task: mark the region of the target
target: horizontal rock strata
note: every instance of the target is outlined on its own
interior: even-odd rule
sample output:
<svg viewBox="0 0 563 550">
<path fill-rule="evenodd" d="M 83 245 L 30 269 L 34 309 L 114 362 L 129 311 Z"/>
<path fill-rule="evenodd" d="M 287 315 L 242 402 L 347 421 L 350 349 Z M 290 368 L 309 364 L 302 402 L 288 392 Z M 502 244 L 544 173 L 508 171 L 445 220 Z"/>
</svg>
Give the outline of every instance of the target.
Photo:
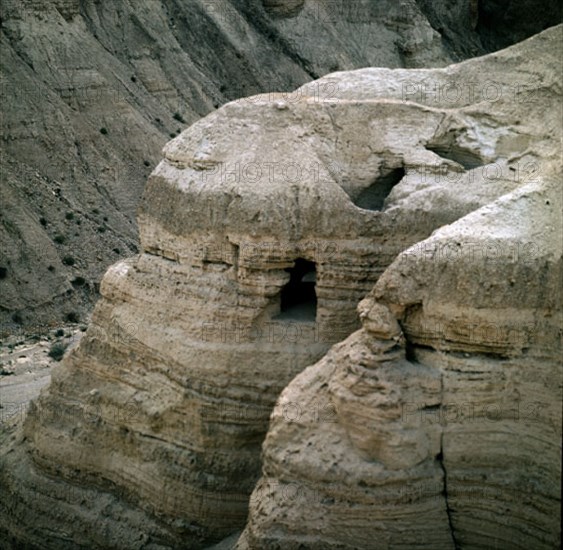
<svg viewBox="0 0 563 550">
<path fill-rule="evenodd" d="M 294 95 L 261 95 L 227 104 L 170 142 L 147 184 L 138 217 L 142 253 L 112 266 L 104 277 L 92 322 L 80 343 L 53 373 L 52 384 L 31 407 L 22 432 L 17 426 L 2 437 L 0 483 L 7 498 L 0 503 L 0 532 L 19 542 L 59 548 L 204 547 L 244 527 L 250 495 L 261 473 L 260 449 L 276 399 L 293 378 L 324 355 L 333 343 L 349 338 L 285 389 L 264 449 L 266 475 L 255 489 L 260 492 L 270 481 L 301 486 L 322 496 L 316 503 L 293 509 L 274 489 L 275 506 L 260 498 L 251 508 L 250 524 L 243 538 L 254 548 L 301 544 L 317 547 L 367 545 L 377 535 L 406 546 L 427 536 L 431 548 L 439 547 L 465 532 L 444 492 L 445 470 L 462 479 L 478 475 L 479 466 L 465 475 L 456 454 L 462 448 L 438 426 L 417 427 L 415 414 L 405 429 L 402 405 L 427 403 L 431 411 L 443 405 L 445 393 L 464 386 L 456 371 L 481 360 L 483 342 L 460 351 L 453 336 L 453 353 L 468 351 L 470 359 L 447 371 L 440 347 L 430 342 L 426 360 L 408 328 L 436 320 L 450 321 L 458 306 L 475 298 L 476 308 L 501 311 L 502 295 L 513 296 L 521 281 L 496 293 L 472 279 L 457 286 L 459 264 L 445 259 L 446 272 L 424 251 L 401 272 L 388 267 L 400 252 L 419 243 L 433 245 L 470 215 L 476 218 L 525 191 L 515 169 L 541 160 L 551 170 L 558 151 L 558 126 L 544 115 L 558 97 L 556 53 L 551 53 L 558 34 L 552 30 L 506 52 L 441 70 L 414 71 L 370 69 L 330 76 L 322 84 L 338 83 L 338 94 L 320 95 L 316 86 L 302 88 Z M 448 83 L 473 74 L 479 84 L 527 77 L 527 58 L 535 59 L 534 64 L 538 84 L 533 100 L 525 104 L 506 99 L 493 107 L 479 96 L 453 104 L 444 96 L 433 103 L 404 96 L 406 85 Z M 432 495 L 410 508 L 395 499 L 411 483 L 432 484 Z M 391 516 L 381 507 L 373 524 L 373 490 L 393 504 Z M 490 241 L 485 220 L 470 233 L 481 248 Z M 525 294 L 531 308 L 543 309 L 539 289 Z M 379 279 L 374 295 L 361 308 L 362 326 L 355 307 Z M 554 277 L 548 262 L 541 290 L 549 289 Z M 517 260 L 506 270 L 537 274 Z M 554 451 L 548 444 L 545 458 L 548 475 Z M 91 519 L 103 516 L 103 529 L 92 528 Z M 477 463 L 487 470 L 487 446 Z M 419 516 L 422 531 L 405 526 Z M 523 392 L 526 387 L 515 376 L 513 389 Z M 335 420 L 331 423 L 308 420 L 311 415 Z M 539 530 L 550 527 L 540 512 Z M 479 259 L 464 271 L 480 271 Z M 519 237 L 506 238 L 502 244 L 515 245 Z M 519 313 L 525 304 L 511 297 Z M 517 235 L 530 234 L 524 222 Z M 529 540 L 548 541 L 533 532 Z M 542 373 L 553 364 L 548 354 Z M 553 261 L 555 250 L 540 258 Z M 374 530 L 363 530 L 368 517 Z"/>
<path fill-rule="evenodd" d="M 560 350 L 562 241 L 559 140 L 561 132 L 548 121 L 561 112 L 560 87 L 553 80 L 561 28 L 503 52 L 447 70 L 451 79 L 462 69 L 467 79 L 518 82 L 521 75 L 513 62 L 533 64 L 538 84 L 533 100 L 523 103 L 500 100 L 478 116 L 479 106 L 471 107 L 473 124 L 467 128 L 492 155 L 510 154 L 516 159 L 527 158 L 537 171 L 534 178 L 401 253 L 358 307 L 363 327 L 294 379 L 283 392 L 273 412 L 263 451 L 263 474 L 251 498 L 249 522 L 236 548 L 489 548 L 556 548 L 560 546 L 561 374 Z M 507 137 L 533 126 L 535 138 L 521 142 Z M 287 417 L 293 403 L 299 403 L 301 414 Z M 439 154 L 461 154 L 454 147 Z"/>
</svg>

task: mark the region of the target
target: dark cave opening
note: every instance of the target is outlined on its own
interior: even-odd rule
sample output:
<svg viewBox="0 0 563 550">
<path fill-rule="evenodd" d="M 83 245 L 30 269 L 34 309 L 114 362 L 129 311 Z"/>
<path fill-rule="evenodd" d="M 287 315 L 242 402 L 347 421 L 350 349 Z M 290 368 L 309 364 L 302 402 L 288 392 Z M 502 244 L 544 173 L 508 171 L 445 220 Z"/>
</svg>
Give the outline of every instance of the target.
<svg viewBox="0 0 563 550">
<path fill-rule="evenodd" d="M 474 152 L 452 144 L 448 144 L 446 145 L 426 145 L 426 149 L 445 159 L 453 161 L 458 163 L 466 170 L 474 169 L 484 165 L 484 162 L 478 154 Z"/>
<path fill-rule="evenodd" d="M 316 267 L 314 263 L 300 258 L 295 261 L 294 266 L 285 270 L 290 274 L 290 281 L 282 288 L 280 299 L 280 313 L 276 319 L 282 319 L 300 321 L 315 321 L 316 317 L 317 303 L 317 299 L 315 287 L 316 283 Z"/>
<path fill-rule="evenodd" d="M 363 190 L 354 201 L 354 204 L 360 208 L 375 211 L 380 211 L 383 209 L 385 200 L 392 190 L 394 186 L 398 184 L 405 176 L 405 170 L 403 166 L 392 170 L 377 178 L 370 186 Z"/>
</svg>

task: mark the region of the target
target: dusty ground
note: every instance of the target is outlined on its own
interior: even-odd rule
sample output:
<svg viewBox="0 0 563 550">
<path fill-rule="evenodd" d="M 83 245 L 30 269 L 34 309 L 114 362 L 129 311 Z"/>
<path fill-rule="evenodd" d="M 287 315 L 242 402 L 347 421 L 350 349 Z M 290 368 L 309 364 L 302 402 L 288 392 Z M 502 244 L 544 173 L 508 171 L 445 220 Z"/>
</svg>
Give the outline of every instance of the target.
<svg viewBox="0 0 563 550">
<path fill-rule="evenodd" d="M 57 360 L 49 356 L 49 351 L 55 348 L 66 346 L 67 351 L 77 344 L 83 334 L 82 330 L 85 326 L 69 325 L 54 329 L 42 335 L 12 335 L 2 339 L 0 346 L 0 426 L 9 419 L 25 413 L 30 401 L 38 395 L 42 388 L 49 384 L 52 367 L 57 364 Z"/>
</svg>

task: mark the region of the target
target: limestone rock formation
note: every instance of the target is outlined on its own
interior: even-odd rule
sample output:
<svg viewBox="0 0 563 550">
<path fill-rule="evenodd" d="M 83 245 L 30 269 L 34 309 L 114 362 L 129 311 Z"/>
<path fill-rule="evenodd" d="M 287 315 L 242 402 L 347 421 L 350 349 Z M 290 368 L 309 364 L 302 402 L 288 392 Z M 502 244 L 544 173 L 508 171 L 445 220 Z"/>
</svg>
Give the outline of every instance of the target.
<svg viewBox="0 0 563 550">
<path fill-rule="evenodd" d="M 558 496 L 551 486 L 557 438 L 535 424 L 514 436 L 514 427 L 481 431 L 494 446 L 475 444 L 474 425 L 464 433 L 438 425 L 420 426 L 412 413 L 404 424 L 402 414 L 421 404 L 434 413 L 456 392 L 467 392 L 471 399 L 496 400 L 495 383 L 506 383 L 507 396 L 529 391 L 547 403 L 556 390 L 540 381 L 554 372 L 552 326 L 516 346 L 502 341 L 493 345 L 457 336 L 466 318 L 470 323 L 489 311 L 499 320 L 529 321 L 535 310 L 555 322 L 556 242 L 547 240 L 537 263 L 514 261 L 501 269 L 487 260 L 435 261 L 423 255 L 404 268 L 402 252 L 419 243 L 487 242 L 489 224 L 497 241 L 516 243 L 521 233 L 539 239 L 541 222 L 527 221 L 530 210 L 558 212 L 548 184 L 557 167 L 560 129 L 549 111 L 559 104 L 557 28 L 498 54 L 436 70 L 374 69 L 337 73 L 298 89 L 294 94 L 264 94 L 229 103 L 166 144 L 164 157 L 150 175 L 138 214 L 141 254 L 113 265 L 105 275 L 91 325 L 79 343 L 54 371 L 51 385 L 31 407 L 23 427 L 16 423 L 0 435 L 0 535 L 6 540 L 48 548 L 203 548 L 245 527 L 249 498 L 261 471 L 260 450 L 274 403 L 283 390 L 264 449 L 264 474 L 251 499 L 250 522 L 240 544 L 252 547 L 368 547 L 379 536 L 390 545 L 427 541 L 431 548 L 490 533 L 489 528 L 470 532 L 484 506 L 461 498 L 458 508 L 442 495 L 446 471 L 449 485 L 475 487 L 491 474 L 501 505 L 515 475 L 526 475 L 539 490 L 530 507 L 521 507 L 524 539 L 546 545 L 551 539 L 549 517 Z M 447 339 L 416 340 L 427 320 L 449 321 L 459 309 Z M 397 503 L 397 490 L 431 482 L 433 494 Z M 540 449 L 542 464 L 534 478 L 528 471 L 531 450 Z M 490 521 L 502 538 L 514 532 L 510 509 L 503 529 Z M 452 86 L 469 78 L 472 92 L 452 96 Z M 514 466 L 505 465 L 504 442 L 515 443 Z M 306 492 L 301 506 L 286 497 L 293 488 Z M 528 183 L 536 163 L 544 167 L 537 183 Z M 343 339 L 319 364 L 300 373 Z M 537 372 L 524 368 L 531 357 L 537 362 Z M 503 96 L 491 101 L 491 82 Z M 357 303 L 377 284 L 370 295 L 356 314 Z M 520 203 L 518 218 L 506 205 Z"/>
<path fill-rule="evenodd" d="M 493 20 L 486 49 L 481 45 L 480 28 L 470 28 L 464 15 L 455 26 L 445 7 L 452 2 L 417 3 L 412 0 L 353 1 L 193 0 L 178 2 L 139 0 L 132 2 L 94 2 L 90 0 L 3 0 L 0 6 L 2 125 L 0 248 L 0 334 L 14 329 L 16 324 L 40 328 L 46 323 L 59 323 L 70 314 L 89 312 L 97 299 L 99 281 L 109 265 L 138 251 L 135 212 L 147 177 L 157 162 L 164 143 L 197 119 L 230 100 L 262 92 L 290 90 L 329 72 L 368 66 L 436 66 L 497 48 L 495 30 L 511 38 L 498 13 L 507 9 L 494 5 L 490 10 Z M 518 39 L 557 22 L 557 9 L 546 7 L 536 27 L 530 22 Z M 455 13 L 466 14 L 469 0 L 455 0 Z M 544 1 L 533 0 L 525 3 L 537 14 Z M 87 281 L 81 287 L 71 284 L 78 279 Z"/>
<path fill-rule="evenodd" d="M 526 170 L 519 187 L 444 228 L 399 255 L 359 306 L 362 328 L 293 380 L 281 395 L 273 413 L 263 452 L 263 475 L 251 497 L 249 523 L 236 548 L 324 549 L 405 548 L 560 548 L 561 456 L 561 324 L 562 212 L 560 139 L 561 89 L 556 76 L 561 55 L 561 27 L 502 52 L 426 75 L 432 82 L 453 81 L 496 82 L 499 87 L 516 83 L 532 69 L 536 86 L 523 102 L 507 96 L 484 108 L 482 103 L 454 105 L 451 114 L 459 123 L 448 130 L 461 142 L 477 144 L 492 158 L 508 157 L 508 173 Z M 379 72 L 359 70 L 346 80 L 361 98 Z M 462 165 L 464 154 L 453 144 L 438 154 L 456 156 Z M 417 86 L 416 72 L 411 72 L 410 85 Z M 286 415 L 297 406 L 300 414 Z"/>
</svg>

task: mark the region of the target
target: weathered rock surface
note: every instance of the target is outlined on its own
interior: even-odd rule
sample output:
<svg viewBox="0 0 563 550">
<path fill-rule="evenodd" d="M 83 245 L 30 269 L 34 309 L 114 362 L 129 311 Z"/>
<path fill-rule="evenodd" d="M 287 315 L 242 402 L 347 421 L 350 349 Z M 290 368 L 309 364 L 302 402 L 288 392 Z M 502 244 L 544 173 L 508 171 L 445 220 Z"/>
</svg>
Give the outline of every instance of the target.
<svg viewBox="0 0 563 550">
<path fill-rule="evenodd" d="M 561 27 L 502 52 L 426 75 L 435 82 L 460 79 L 478 82 L 515 83 L 532 75 L 537 86 L 525 102 L 505 97 L 484 109 L 481 103 L 452 105 L 458 142 L 478 143 L 493 158 L 509 157 L 508 170 L 528 169 L 529 173 L 516 189 L 444 228 L 399 255 L 359 306 L 362 328 L 293 380 L 281 395 L 273 413 L 263 452 L 263 475 L 251 498 L 249 522 L 236 548 L 341 548 L 560 548 L 561 457 L 561 274 L 562 254 L 560 124 L 552 122 L 561 118 L 561 86 L 556 77 L 561 53 Z M 349 87 L 362 98 L 378 72 L 360 71 L 347 76 Z M 388 72 L 387 84 L 402 72 Z M 460 155 L 453 145 L 447 153 Z M 411 84 L 417 80 L 413 70 Z"/>
<path fill-rule="evenodd" d="M 506 381 L 506 392 L 531 392 L 544 402 L 557 395 L 540 381 L 554 372 L 552 327 L 529 336 L 523 344 L 466 341 L 456 336 L 465 318 L 471 323 L 490 310 L 501 320 L 528 321 L 533 311 L 555 315 L 557 243 L 546 237 L 535 262 L 493 263 L 478 259 L 443 263 L 421 256 L 403 268 L 401 252 L 422 241 L 426 245 L 464 235 L 479 242 L 490 237 L 512 245 L 524 235 L 539 239 L 541 223 L 527 214 L 559 211 L 549 185 L 558 164 L 559 119 L 545 114 L 559 105 L 557 28 L 499 54 L 434 71 L 371 69 L 330 75 L 291 94 L 261 95 L 227 104 L 170 142 L 147 184 L 138 216 L 141 254 L 113 265 L 104 277 L 92 322 L 82 340 L 54 371 L 50 388 L 31 406 L 24 427 L 15 424 L 3 433 L 0 451 L 0 534 L 7 540 L 48 548 L 203 548 L 244 527 L 250 494 L 261 472 L 260 449 L 274 403 L 285 386 L 307 366 L 321 358 L 334 343 L 349 338 L 284 389 L 264 450 L 264 476 L 254 492 L 249 525 L 239 544 L 252 547 L 370 547 L 377 538 L 404 547 L 423 541 L 433 548 L 452 544 L 452 528 L 460 541 L 490 536 L 490 528 L 470 530 L 486 506 L 461 499 L 458 509 L 443 495 L 445 470 L 452 486 L 481 487 L 474 481 L 499 471 L 491 486 L 506 490 L 517 473 L 538 484 L 532 507 L 521 506 L 524 538 L 544 546 L 553 539 L 548 516 L 557 500 L 553 474 L 556 438 L 543 423 L 525 428 L 534 438 L 518 448 L 522 433 L 509 426 L 484 432 L 494 446 L 476 444 L 477 423 L 464 433 L 435 424 L 421 426 L 414 413 L 403 423 L 404 404 L 437 410 L 459 391 L 475 400 L 496 400 L 495 380 Z M 452 321 L 453 336 L 418 342 L 415 337 L 427 320 Z M 431 482 L 433 493 L 410 505 L 397 501 L 397 490 Z M 320 496 L 296 505 L 284 489 L 287 485 Z M 515 443 L 514 466 L 496 459 L 504 442 Z M 490 525 L 502 538 L 515 532 L 509 508 L 503 529 L 492 519 Z M 451 85 L 469 78 L 473 91 L 452 99 Z M 530 451 L 540 449 L 540 474 L 530 477 Z M 492 82 L 503 95 L 493 103 L 486 91 Z M 537 183 L 528 183 L 538 162 L 543 167 Z M 362 330 L 355 307 L 379 281 L 360 309 Z M 531 381 L 527 365 L 532 357 L 538 366 Z M 520 203 L 518 219 L 507 207 L 515 201 Z M 426 94 L 437 86 L 447 94 Z M 544 418 L 557 423 L 549 407 Z M 553 236 L 560 229 L 553 213 Z M 484 501 L 494 512 L 496 500 Z"/>
<path fill-rule="evenodd" d="M 70 314 L 90 312 L 102 275 L 110 264 L 137 251 L 137 231 L 134 216 L 147 177 L 157 161 L 167 139 L 227 101 L 261 92 L 289 90 L 329 72 L 368 66 L 436 66 L 497 48 L 496 29 L 508 41 L 510 34 L 499 18 L 491 27 L 486 49 L 481 44 L 480 27 L 473 27 L 465 16 L 453 26 L 449 1 L 426 3 L 386 1 L 328 1 L 218 0 L 103 2 L 68 0 L 5 0 L 0 7 L 2 126 L 0 249 L 0 329 L 13 330 L 16 324 L 38 328 L 49 322 L 59 322 Z M 543 10 L 536 27 L 529 21 L 518 39 L 558 22 L 558 10 L 538 0 L 526 2 L 537 15 Z M 455 0 L 455 13 L 468 13 L 470 0 Z M 81 277 L 87 282 L 78 288 L 71 282 Z M 492 15 L 508 11 L 493 4 Z"/>
</svg>

